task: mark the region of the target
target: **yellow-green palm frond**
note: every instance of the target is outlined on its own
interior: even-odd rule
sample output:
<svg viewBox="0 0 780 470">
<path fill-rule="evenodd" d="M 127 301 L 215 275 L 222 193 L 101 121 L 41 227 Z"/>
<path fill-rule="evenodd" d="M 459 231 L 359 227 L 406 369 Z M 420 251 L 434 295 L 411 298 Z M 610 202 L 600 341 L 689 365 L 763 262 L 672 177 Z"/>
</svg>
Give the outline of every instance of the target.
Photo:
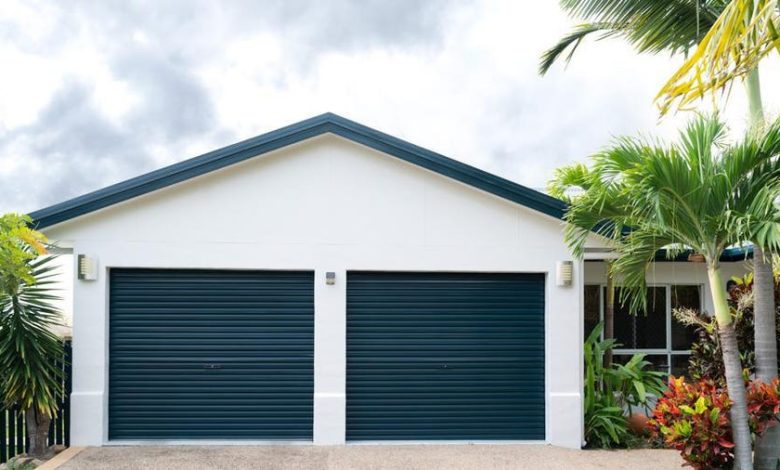
<svg viewBox="0 0 780 470">
<path fill-rule="evenodd" d="M 662 116 L 673 109 L 688 110 L 693 103 L 709 94 L 725 91 L 735 78 L 743 78 L 756 68 L 759 62 L 773 50 L 780 51 L 780 2 L 776 0 L 732 0 L 723 10 L 718 18 L 703 38 L 694 52 L 663 86 L 656 99 Z"/>
</svg>

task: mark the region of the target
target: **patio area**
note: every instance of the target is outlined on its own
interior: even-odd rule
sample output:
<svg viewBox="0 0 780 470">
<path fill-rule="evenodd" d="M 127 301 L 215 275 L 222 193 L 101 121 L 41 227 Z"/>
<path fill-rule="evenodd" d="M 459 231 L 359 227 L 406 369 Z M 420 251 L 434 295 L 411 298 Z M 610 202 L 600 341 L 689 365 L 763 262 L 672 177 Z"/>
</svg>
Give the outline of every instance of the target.
<svg viewBox="0 0 780 470">
<path fill-rule="evenodd" d="M 682 461 L 676 451 L 658 450 L 579 451 L 540 445 L 353 445 L 342 446 L 277 445 L 273 446 L 144 446 L 88 448 L 60 467 L 61 470 L 140 469 L 262 469 L 266 470 L 287 469 L 359 469 L 363 470 L 396 469 L 454 470 L 461 469 L 525 469 L 542 470 L 575 469 L 579 470 L 602 469 L 673 469 L 681 467 Z"/>
</svg>

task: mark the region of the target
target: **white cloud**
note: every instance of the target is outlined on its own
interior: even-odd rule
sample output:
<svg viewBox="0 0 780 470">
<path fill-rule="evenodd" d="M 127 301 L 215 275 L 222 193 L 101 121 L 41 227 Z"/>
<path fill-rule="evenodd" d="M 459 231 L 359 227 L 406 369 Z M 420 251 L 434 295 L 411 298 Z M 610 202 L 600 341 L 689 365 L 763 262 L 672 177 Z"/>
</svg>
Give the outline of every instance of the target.
<svg viewBox="0 0 780 470">
<path fill-rule="evenodd" d="M 585 157 L 617 135 L 643 131 L 671 137 L 686 115 L 675 116 L 660 123 L 652 101 L 656 91 L 680 60 L 662 56 L 639 56 L 619 39 L 583 43 L 568 68 L 558 65 L 545 77 L 537 76 L 538 56 L 572 26 L 554 2 L 525 3 L 508 0 L 428 3 L 416 10 L 403 3 L 339 0 L 326 2 L 297 0 L 259 6 L 256 2 L 221 4 L 202 2 L 72 3 L 67 9 L 54 2 L 31 8 L 24 2 L 9 2 L 0 13 L 0 63 L 7 64 L 0 76 L 0 210 L 30 210 L 326 111 L 332 111 L 465 162 L 534 187 L 543 187 L 556 166 Z M 769 110 L 775 112 L 780 92 L 767 85 L 778 78 L 778 60 L 763 66 L 765 98 Z M 744 92 L 735 88 L 726 114 L 737 131 L 744 125 Z M 83 165 L 100 169 L 84 177 Z"/>
</svg>

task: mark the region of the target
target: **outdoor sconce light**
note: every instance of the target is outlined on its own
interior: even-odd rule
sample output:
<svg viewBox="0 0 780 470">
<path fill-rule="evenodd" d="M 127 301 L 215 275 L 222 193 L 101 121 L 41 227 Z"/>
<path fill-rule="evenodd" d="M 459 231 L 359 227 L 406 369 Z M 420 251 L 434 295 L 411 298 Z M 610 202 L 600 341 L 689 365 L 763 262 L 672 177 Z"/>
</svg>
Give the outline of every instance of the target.
<svg viewBox="0 0 780 470">
<path fill-rule="evenodd" d="M 556 263 L 556 285 L 562 287 L 568 287 L 572 285 L 573 275 L 573 261 L 560 261 Z"/>
<path fill-rule="evenodd" d="M 334 285 L 336 280 L 336 273 L 334 272 L 326 272 L 325 278 L 326 282 L 326 285 Z"/>
<path fill-rule="evenodd" d="M 78 279 L 81 280 L 92 281 L 97 280 L 97 261 L 93 258 L 82 254 L 77 255 L 77 267 Z"/>
</svg>

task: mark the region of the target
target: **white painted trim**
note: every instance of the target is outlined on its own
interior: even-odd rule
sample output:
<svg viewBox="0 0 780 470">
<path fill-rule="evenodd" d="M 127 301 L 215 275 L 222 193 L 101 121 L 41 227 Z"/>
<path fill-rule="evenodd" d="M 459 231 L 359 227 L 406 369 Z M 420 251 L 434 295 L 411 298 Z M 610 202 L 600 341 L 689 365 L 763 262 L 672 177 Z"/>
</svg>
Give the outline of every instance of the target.
<svg viewBox="0 0 780 470">
<path fill-rule="evenodd" d="M 600 261 L 610 259 L 608 260 L 613 260 L 618 258 L 618 254 L 614 252 L 599 252 L 593 253 L 585 252 L 583 255 L 583 260 L 596 261 Z"/>
</svg>

